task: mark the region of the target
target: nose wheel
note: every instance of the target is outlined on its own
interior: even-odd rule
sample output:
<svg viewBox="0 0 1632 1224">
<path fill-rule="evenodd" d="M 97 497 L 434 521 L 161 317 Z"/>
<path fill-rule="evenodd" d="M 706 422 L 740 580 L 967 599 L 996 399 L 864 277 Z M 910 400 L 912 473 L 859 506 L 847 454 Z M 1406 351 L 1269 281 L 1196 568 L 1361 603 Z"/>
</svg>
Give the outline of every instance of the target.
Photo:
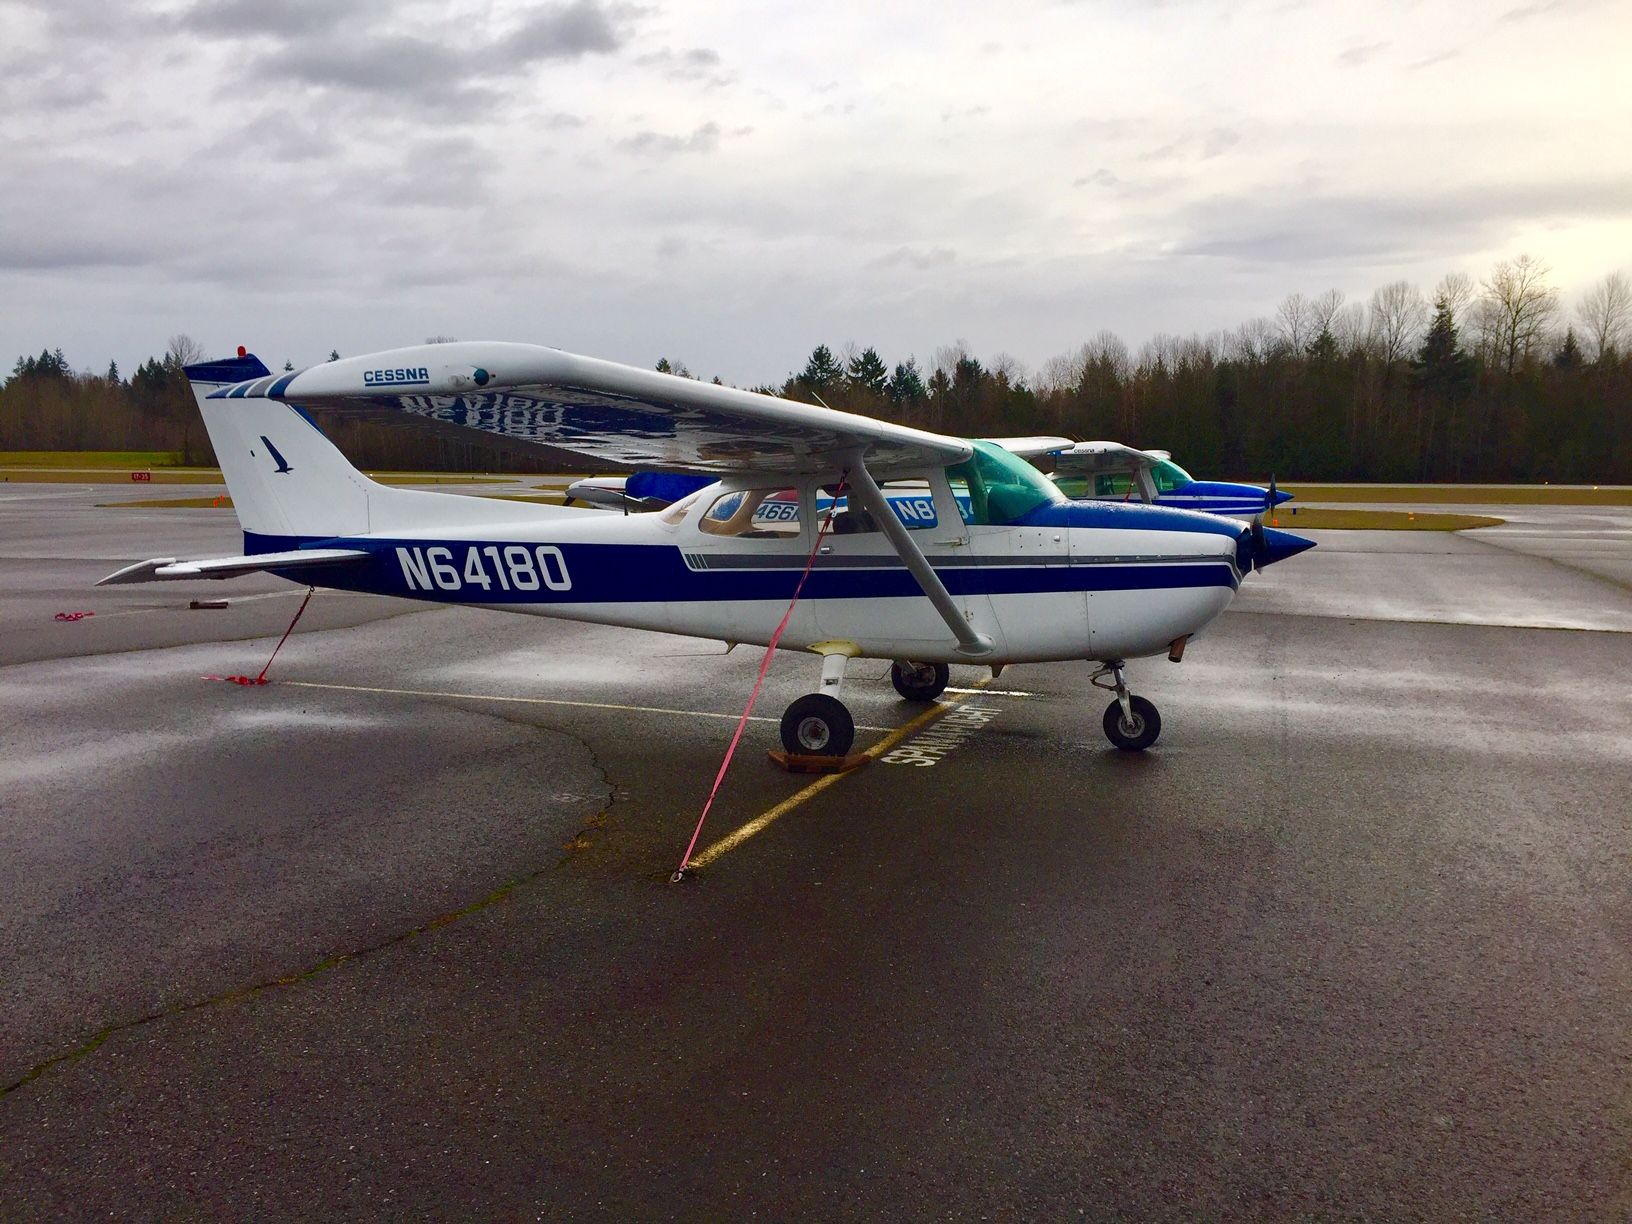
<svg viewBox="0 0 1632 1224">
<path fill-rule="evenodd" d="M 1122 661 L 1111 661 L 1102 665 L 1090 678 L 1091 684 L 1116 693 L 1116 697 L 1105 710 L 1102 722 L 1104 733 L 1113 746 L 1121 750 L 1131 752 L 1143 751 L 1156 742 L 1161 730 L 1160 716 L 1154 704 L 1147 699 L 1130 693 L 1125 682 L 1124 667 Z"/>
<path fill-rule="evenodd" d="M 784 750 L 791 754 L 817 756 L 845 756 L 854 743 L 854 722 L 849 710 L 839 700 L 824 693 L 806 694 L 789 705 L 781 721 L 781 738 Z"/>
<path fill-rule="evenodd" d="M 791 755 L 844 757 L 849 753 L 854 741 L 854 723 L 850 712 L 838 698 L 848 661 L 860 652 L 854 643 L 838 641 L 816 643 L 811 649 L 823 657 L 821 680 L 817 691 L 798 698 L 788 706 L 779 725 L 783 750 Z"/>
</svg>

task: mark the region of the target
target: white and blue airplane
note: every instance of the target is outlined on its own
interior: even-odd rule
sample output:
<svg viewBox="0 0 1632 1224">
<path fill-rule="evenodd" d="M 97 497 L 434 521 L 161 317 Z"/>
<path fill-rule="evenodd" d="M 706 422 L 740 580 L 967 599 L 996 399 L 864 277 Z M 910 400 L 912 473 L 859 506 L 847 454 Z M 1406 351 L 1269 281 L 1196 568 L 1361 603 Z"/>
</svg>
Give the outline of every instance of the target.
<svg viewBox="0 0 1632 1224">
<path fill-rule="evenodd" d="M 820 684 L 784 712 L 781 741 L 789 753 L 845 755 L 854 740 L 853 720 L 839 697 L 850 658 L 891 659 L 893 684 L 905 699 L 932 702 L 947 686 L 949 665 L 1093 660 L 1092 683 L 1115 694 L 1102 719 L 1107 738 L 1121 750 L 1145 750 L 1162 726 L 1154 704 L 1128 691 L 1125 660 L 1161 654 L 1179 662 L 1189 641 L 1224 611 L 1246 574 L 1313 546 L 1308 539 L 1220 517 L 1156 506 L 1071 501 L 1031 464 L 1006 448 L 526 344 L 461 342 L 398 349 L 276 375 L 248 355 L 186 367 L 244 534 L 244 555 L 184 561 L 170 557 L 141 561 L 104 578 L 103 583 L 224 578 L 265 571 L 302 584 L 467 605 L 768 646 L 788 616 L 779 644 L 822 656 Z M 313 411 L 376 414 L 433 428 L 483 431 L 512 444 L 558 446 L 613 465 L 709 474 L 715 481 L 654 514 L 629 515 L 386 487 L 359 473 L 315 426 Z M 891 490 L 926 490 L 935 514 L 912 525 L 888 507 Z M 765 502 L 797 506 L 791 516 L 760 516 Z M 816 514 L 821 496 L 846 501 Z"/>
<path fill-rule="evenodd" d="M 1112 442 L 1083 442 L 1060 448 L 1055 438 L 989 439 L 1036 462 L 1047 456 L 1053 467 L 1052 480 L 1074 500 L 1134 501 L 1248 518 L 1271 511 L 1294 496 L 1278 490 L 1273 477 L 1268 488 L 1245 483 L 1197 480 L 1171 459 L 1169 451 L 1141 450 Z M 584 477 L 565 489 L 566 502 L 637 511 L 657 510 L 709 482 L 709 478 L 682 473 L 645 471 L 625 477 L 612 476 Z M 915 507 L 905 491 L 891 498 L 899 512 L 910 514 Z M 960 498 L 960 507 L 968 513 L 967 498 Z M 818 502 L 818 512 L 827 509 L 824 502 Z"/>
<path fill-rule="evenodd" d="M 1054 481 L 1074 499 L 1138 500 L 1151 504 L 1250 518 L 1273 510 L 1294 496 L 1279 490 L 1272 476 L 1268 488 L 1245 483 L 1197 480 L 1171 459 L 1171 454 L 1163 450 L 1140 450 L 1116 442 L 1088 441 L 1052 452 Z"/>
</svg>

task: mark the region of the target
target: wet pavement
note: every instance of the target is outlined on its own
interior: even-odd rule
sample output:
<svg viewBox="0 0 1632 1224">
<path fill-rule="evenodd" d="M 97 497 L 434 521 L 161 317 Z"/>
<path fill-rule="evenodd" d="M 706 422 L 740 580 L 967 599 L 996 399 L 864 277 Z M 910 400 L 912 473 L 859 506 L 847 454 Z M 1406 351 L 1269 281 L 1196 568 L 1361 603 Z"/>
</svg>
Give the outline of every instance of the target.
<svg viewBox="0 0 1632 1224">
<path fill-rule="evenodd" d="M 582 1215 L 615 1217 L 1483 1215 L 1623 1217 L 1632 1206 L 1632 692 L 1632 592 L 1614 578 L 1632 554 L 1623 512 L 1514 508 L 1514 526 L 1468 534 L 1316 532 L 1321 548 L 1258 576 L 1180 664 L 1135 662 L 1131 681 L 1163 710 L 1163 740 L 1143 758 L 1108 749 L 1084 664 L 953 671 L 958 710 L 897 740 L 881 760 L 818 790 L 765 760 L 782 707 L 815 682 L 815 660 L 780 656 L 701 845 L 753 826 L 682 887 L 664 883 L 687 839 L 760 659 L 707 642 L 320 592 L 262 689 L 200 678 L 260 669 L 301 595 L 273 579 L 91 590 L 95 578 L 142 555 L 237 552 L 230 512 L 94 509 L 101 491 L 0 505 L 0 1215 Z M 844 692 L 868 746 L 913 719 L 878 663 L 857 663 Z M 227 611 L 187 611 L 196 596 L 230 597 Z M 98 613 L 74 624 L 50 619 L 66 606 Z"/>
</svg>

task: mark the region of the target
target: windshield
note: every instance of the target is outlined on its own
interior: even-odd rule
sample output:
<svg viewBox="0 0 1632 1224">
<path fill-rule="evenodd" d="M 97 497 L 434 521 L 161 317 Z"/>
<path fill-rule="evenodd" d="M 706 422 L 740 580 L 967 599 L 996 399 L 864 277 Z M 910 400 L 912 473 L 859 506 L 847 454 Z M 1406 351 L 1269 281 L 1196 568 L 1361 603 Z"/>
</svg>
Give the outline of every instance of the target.
<svg viewBox="0 0 1632 1224">
<path fill-rule="evenodd" d="M 1065 501 L 1063 493 L 1028 461 L 991 442 L 976 440 L 970 442 L 975 451 L 968 461 L 946 469 L 956 495 L 967 490 L 969 507 L 966 517 L 971 524 L 1006 525 L 1024 517 L 1039 506 Z"/>
<path fill-rule="evenodd" d="M 1178 465 L 1170 460 L 1160 460 L 1153 466 L 1152 475 L 1158 492 L 1170 492 L 1195 482 L 1192 476 Z"/>
</svg>

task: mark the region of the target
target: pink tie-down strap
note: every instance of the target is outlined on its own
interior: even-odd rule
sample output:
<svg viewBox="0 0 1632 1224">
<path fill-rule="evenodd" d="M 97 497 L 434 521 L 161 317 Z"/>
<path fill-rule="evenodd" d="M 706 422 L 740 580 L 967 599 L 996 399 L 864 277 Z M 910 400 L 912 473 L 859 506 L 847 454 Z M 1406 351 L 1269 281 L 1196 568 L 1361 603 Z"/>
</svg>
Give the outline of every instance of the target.
<svg viewBox="0 0 1632 1224">
<path fill-rule="evenodd" d="M 708 814 L 720 789 L 765 680 L 778 643 L 786 628 L 835 514 L 839 498 L 843 495 L 846 485 L 845 479 L 841 478 L 826 517 L 822 519 L 817 536 L 789 604 L 768 643 L 746 706 L 738 722 L 692 836 L 671 881 L 676 884 L 683 879 Z"/>
</svg>

